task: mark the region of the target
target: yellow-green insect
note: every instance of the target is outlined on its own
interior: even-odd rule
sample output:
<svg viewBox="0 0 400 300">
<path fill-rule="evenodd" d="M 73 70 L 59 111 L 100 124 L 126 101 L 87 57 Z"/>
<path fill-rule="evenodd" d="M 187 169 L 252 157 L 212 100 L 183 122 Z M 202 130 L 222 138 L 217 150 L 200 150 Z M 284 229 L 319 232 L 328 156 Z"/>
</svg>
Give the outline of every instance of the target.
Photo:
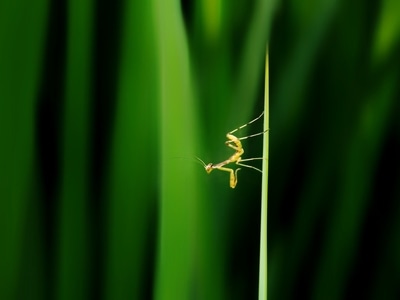
<svg viewBox="0 0 400 300">
<path fill-rule="evenodd" d="M 262 173 L 261 170 L 253 166 L 242 164 L 241 162 L 264 159 L 263 157 L 255 158 L 242 159 L 242 157 L 244 150 L 240 141 L 249 138 L 264 134 L 268 131 L 268 129 L 262 132 L 239 138 L 232 134 L 245 127 L 261 118 L 265 112 L 262 112 L 258 117 L 247 123 L 227 133 L 226 136 L 228 140 L 224 143 L 229 147 L 235 150 L 235 153 L 227 159 L 219 163 L 215 164 L 211 163 L 207 164 L 204 161 L 197 157 L 197 158 L 203 165 L 205 169 L 208 174 L 214 170 L 218 170 L 225 171 L 230 173 L 230 187 L 235 188 L 237 184 L 237 173 L 241 168 L 234 169 L 225 167 L 226 165 L 231 163 L 235 163 L 240 166 L 251 168 L 258 171 Z"/>
</svg>

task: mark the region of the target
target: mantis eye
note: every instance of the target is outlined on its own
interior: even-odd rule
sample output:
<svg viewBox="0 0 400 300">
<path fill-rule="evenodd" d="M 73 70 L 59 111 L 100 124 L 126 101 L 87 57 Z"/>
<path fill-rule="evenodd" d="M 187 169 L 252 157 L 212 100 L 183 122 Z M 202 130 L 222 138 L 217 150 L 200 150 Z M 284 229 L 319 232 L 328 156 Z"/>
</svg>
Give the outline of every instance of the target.
<svg viewBox="0 0 400 300">
<path fill-rule="evenodd" d="M 214 164 L 210 163 L 209 164 L 205 166 L 205 169 L 207 173 L 210 173 L 212 171 L 212 167 L 213 165 Z"/>
</svg>

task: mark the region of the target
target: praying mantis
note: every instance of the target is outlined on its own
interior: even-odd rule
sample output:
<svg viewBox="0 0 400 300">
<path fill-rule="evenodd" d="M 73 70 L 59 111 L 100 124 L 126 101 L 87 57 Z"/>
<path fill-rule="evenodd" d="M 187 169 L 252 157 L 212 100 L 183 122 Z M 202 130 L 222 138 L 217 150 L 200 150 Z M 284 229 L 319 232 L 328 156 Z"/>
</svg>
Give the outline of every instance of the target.
<svg viewBox="0 0 400 300">
<path fill-rule="evenodd" d="M 244 150 L 240 140 L 242 140 L 264 134 L 268 131 L 268 129 L 262 132 L 239 138 L 232 134 L 260 119 L 264 113 L 263 111 L 258 117 L 243 125 L 227 133 L 226 136 L 228 140 L 224 143 L 229 147 L 236 151 L 235 153 L 225 160 L 219 163 L 215 164 L 211 163 L 207 164 L 202 160 L 200 158 L 196 157 L 203 165 L 205 171 L 209 174 L 214 170 L 218 170 L 228 172 L 230 173 L 230 186 L 232 189 L 236 187 L 238 181 L 237 172 L 242 168 L 233 169 L 225 166 L 231 163 L 235 163 L 240 166 L 250 168 L 258 171 L 262 173 L 262 171 L 256 167 L 244 164 L 242 162 L 257 160 L 263 159 L 263 157 L 254 158 L 242 159 L 242 155 L 244 154 Z"/>
</svg>

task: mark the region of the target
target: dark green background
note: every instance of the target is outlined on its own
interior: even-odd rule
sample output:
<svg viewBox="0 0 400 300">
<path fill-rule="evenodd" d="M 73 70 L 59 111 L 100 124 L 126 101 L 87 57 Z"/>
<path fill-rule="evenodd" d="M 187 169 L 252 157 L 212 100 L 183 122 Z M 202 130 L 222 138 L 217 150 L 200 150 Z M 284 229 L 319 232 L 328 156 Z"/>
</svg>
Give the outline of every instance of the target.
<svg viewBox="0 0 400 300">
<path fill-rule="evenodd" d="M 270 127 L 268 235 L 268 299 L 398 299 L 400 295 L 400 92 L 400 3 L 396 0 L 368 1 L 311 0 L 193 1 L 160 0 L 146 1 L 62 0 L 10 1 L 0 1 L 0 299 L 257 299 L 258 277 L 261 175 L 253 170 L 240 170 L 236 190 L 229 189 L 227 173 L 215 171 L 209 176 L 193 157 L 216 163 L 225 159 L 232 153 L 224 144 L 226 133 L 259 115 L 263 108 L 265 44 L 269 42 L 270 84 Z M 261 156 L 262 137 L 244 141 L 245 157 Z M 262 124 L 256 123 L 240 134 L 262 131 Z"/>
</svg>

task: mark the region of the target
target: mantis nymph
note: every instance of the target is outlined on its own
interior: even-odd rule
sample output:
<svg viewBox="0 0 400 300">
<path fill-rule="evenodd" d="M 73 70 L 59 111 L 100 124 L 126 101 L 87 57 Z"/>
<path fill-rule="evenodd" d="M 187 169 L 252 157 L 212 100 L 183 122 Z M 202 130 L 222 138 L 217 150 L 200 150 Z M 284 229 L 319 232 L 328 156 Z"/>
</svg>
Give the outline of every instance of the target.
<svg viewBox="0 0 400 300">
<path fill-rule="evenodd" d="M 240 166 L 251 168 L 258 171 L 262 173 L 261 170 L 253 166 L 242 164 L 242 162 L 263 159 L 262 157 L 254 158 L 242 159 L 242 157 L 244 150 L 240 141 L 249 138 L 264 134 L 268 131 L 268 129 L 262 132 L 239 138 L 232 134 L 245 127 L 261 118 L 265 112 L 262 112 L 261 115 L 249 122 L 227 133 L 226 136 L 228 140 L 224 143 L 229 147 L 235 150 L 235 153 L 227 159 L 219 163 L 215 164 L 212 163 L 206 164 L 199 158 L 197 158 L 203 165 L 205 169 L 208 174 L 214 170 L 218 170 L 225 171 L 230 173 L 230 187 L 235 188 L 238 180 L 237 177 L 237 173 L 241 168 L 234 169 L 225 167 L 227 165 L 231 163 L 235 163 Z"/>
</svg>

